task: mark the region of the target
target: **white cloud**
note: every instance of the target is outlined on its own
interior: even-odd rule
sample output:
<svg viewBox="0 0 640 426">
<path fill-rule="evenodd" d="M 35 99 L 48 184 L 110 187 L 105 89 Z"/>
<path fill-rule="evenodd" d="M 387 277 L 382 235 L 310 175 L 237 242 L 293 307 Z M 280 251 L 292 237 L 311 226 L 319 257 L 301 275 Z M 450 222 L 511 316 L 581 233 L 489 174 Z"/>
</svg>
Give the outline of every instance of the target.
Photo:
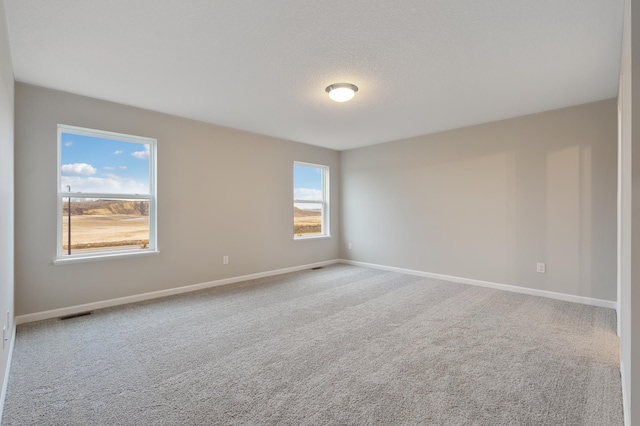
<svg viewBox="0 0 640 426">
<path fill-rule="evenodd" d="M 68 175 L 86 176 L 93 175 L 98 171 L 94 167 L 89 164 L 85 163 L 74 163 L 70 164 L 66 164 L 61 166 L 61 171 L 63 175 Z"/>
<path fill-rule="evenodd" d="M 145 150 L 143 151 L 137 151 L 132 153 L 131 155 L 139 159 L 148 159 L 150 154 L 150 146 L 145 144 Z"/>
<path fill-rule="evenodd" d="M 117 150 L 113 153 L 116 155 L 119 155 L 123 153 L 123 151 L 121 150 Z"/>
<path fill-rule="evenodd" d="M 69 147 L 73 145 L 73 143 L 71 142 L 65 142 L 64 145 L 65 147 Z"/>
<path fill-rule="evenodd" d="M 104 166 L 103 169 L 106 170 L 115 170 L 115 167 L 111 166 Z"/>
<path fill-rule="evenodd" d="M 125 165 L 117 167 L 121 170 L 127 170 L 127 166 L 123 166 Z"/>
<path fill-rule="evenodd" d="M 322 200 L 322 192 L 321 190 L 306 188 L 294 188 L 294 199 L 299 200 Z"/>
</svg>

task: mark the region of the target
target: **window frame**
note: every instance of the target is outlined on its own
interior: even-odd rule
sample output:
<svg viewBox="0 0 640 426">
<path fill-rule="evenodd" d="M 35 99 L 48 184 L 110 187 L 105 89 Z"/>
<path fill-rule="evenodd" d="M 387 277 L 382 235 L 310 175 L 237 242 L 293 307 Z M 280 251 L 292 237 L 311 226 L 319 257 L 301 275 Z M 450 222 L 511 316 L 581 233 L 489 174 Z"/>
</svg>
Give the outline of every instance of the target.
<svg viewBox="0 0 640 426">
<path fill-rule="evenodd" d="M 158 254 L 157 237 L 157 140 L 153 138 L 67 125 L 57 124 L 57 131 L 57 215 L 56 257 L 53 262 L 54 265 L 70 263 L 104 260 L 118 258 Z M 149 146 L 149 192 L 145 194 L 111 193 L 64 192 L 61 186 L 62 175 L 61 171 L 62 163 L 62 133 L 135 143 Z M 74 199 L 88 199 L 133 200 L 148 201 L 149 207 L 149 244 L 147 248 L 73 254 L 69 255 L 63 249 L 63 207 L 65 200 L 70 197 Z"/>
<path fill-rule="evenodd" d="M 331 237 L 330 224 L 330 190 L 329 186 L 330 182 L 330 166 L 318 164 L 299 161 L 294 161 L 292 170 L 293 198 L 293 206 L 295 209 L 295 204 L 321 204 L 321 225 L 322 233 L 318 235 L 298 236 L 293 232 L 293 240 L 303 240 L 323 238 L 327 238 Z M 300 200 L 295 198 L 295 166 L 300 166 L 321 169 L 322 180 L 322 200 Z M 295 226 L 295 217 L 293 223 Z"/>
</svg>

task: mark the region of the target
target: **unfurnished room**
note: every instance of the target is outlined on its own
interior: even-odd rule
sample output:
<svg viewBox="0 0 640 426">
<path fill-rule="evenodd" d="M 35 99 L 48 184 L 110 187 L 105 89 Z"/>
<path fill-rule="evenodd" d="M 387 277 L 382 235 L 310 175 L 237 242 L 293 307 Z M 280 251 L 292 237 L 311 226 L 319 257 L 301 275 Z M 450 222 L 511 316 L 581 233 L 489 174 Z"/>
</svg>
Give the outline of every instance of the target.
<svg viewBox="0 0 640 426">
<path fill-rule="evenodd" d="M 640 15 L 631 0 L 501 1 L 193 1 L 1 0 L 0 11 L 0 324 L 2 328 L 0 420 L 7 425 L 640 425 L 640 140 L 633 131 L 640 117 L 640 55 Z"/>
</svg>

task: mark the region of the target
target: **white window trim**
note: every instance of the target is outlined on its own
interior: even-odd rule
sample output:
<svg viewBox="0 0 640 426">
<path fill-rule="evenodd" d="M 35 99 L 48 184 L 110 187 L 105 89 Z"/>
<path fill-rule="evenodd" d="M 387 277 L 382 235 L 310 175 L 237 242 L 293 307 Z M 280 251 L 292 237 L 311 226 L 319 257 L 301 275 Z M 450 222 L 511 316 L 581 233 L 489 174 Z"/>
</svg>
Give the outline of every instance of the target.
<svg viewBox="0 0 640 426">
<path fill-rule="evenodd" d="M 53 260 L 53 265 L 62 265 L 67 264 L 109 260 L 114 260 L 124 258 L 139 257 L 157 255 L 161 252 L 158 250 L 153 251 L 145 250 L 136 250 L 126 251 L 124 250 L 120 252 L 108 253 L 101 254 L 97 253 L 74 257 L 68 255 L 63 258 L 58 258 Z"/>
<path fill-rule="evenodd" d="M 157 139 L 144 137 L 66 125 L 58 124 L 57 129 L 57 230 L 56 257 L 53 261 L 54 265 L 103 260 L 158 254 L 157 233 Z M 61 147 L 61 139 L 62 133 L 72 133 L 77 135 L 119 140 L 120 141 L 150 145 L 149 160 L 150 185 L 148 194 L 100 193 L 94 193 L 64 192 L 61 187 Z M 65 254 L 62 248 L 63 244 L 63 220 L 62 215 L 64 199 L 69 197 L 74 198 L 134 199 L 149 200 L 149 247 L 145 249 L 126 250 L 100 253 Z"/>
<path fill-rule="evenodd" d="M 325 165 L 296 161 L 294 163 L 292 170 L 295 175 L 295 165 L 322 169 L 322 200 L 303 200 L 293 199 L 293 205 L 305 203 L 314 204 L 321 204 L 322 214 L 322 229 L 323 233 L 319 235 L 301 236 L 293 235 L 293 240 L 303 240 L 327 238 L 331 238 L 330 221 L 330 191 L 329 187 L 330 179 L 330 167 Z M 294 183 L 294 179 L 292 178 L 292 184 Z"/>
</svg>

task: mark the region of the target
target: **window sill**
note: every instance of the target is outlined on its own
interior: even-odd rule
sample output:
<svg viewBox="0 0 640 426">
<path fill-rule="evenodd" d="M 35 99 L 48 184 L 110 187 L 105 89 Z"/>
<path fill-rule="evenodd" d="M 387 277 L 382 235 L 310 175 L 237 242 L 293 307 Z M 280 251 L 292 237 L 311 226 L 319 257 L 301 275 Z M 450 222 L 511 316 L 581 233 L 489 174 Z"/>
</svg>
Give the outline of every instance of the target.
<svg viewBox="0 0 640 426">
<path fill-rule="evenodd" d="M 158 250 L 153 251 L 147 250 L 149 251 L 128 252 L 116 253 L 102 254 L 90 255 L 74 257 L 58 258 L 53 261 L 53 265 L 60 265 L 76 263 L 80 263 L 98 261 L 111 260 L 127 258 L 148 256 L 157 255 L 160 253 Z"/>
<path fill-rule="evenodd" d="M 311 240 L 318 239 L 324 239 L 331 238 L 331 235 L 319 235 L 317 236 L 308 236 L 298 237 L 294 236 L 293 239 L 295 241 Z"/>
</svg>

